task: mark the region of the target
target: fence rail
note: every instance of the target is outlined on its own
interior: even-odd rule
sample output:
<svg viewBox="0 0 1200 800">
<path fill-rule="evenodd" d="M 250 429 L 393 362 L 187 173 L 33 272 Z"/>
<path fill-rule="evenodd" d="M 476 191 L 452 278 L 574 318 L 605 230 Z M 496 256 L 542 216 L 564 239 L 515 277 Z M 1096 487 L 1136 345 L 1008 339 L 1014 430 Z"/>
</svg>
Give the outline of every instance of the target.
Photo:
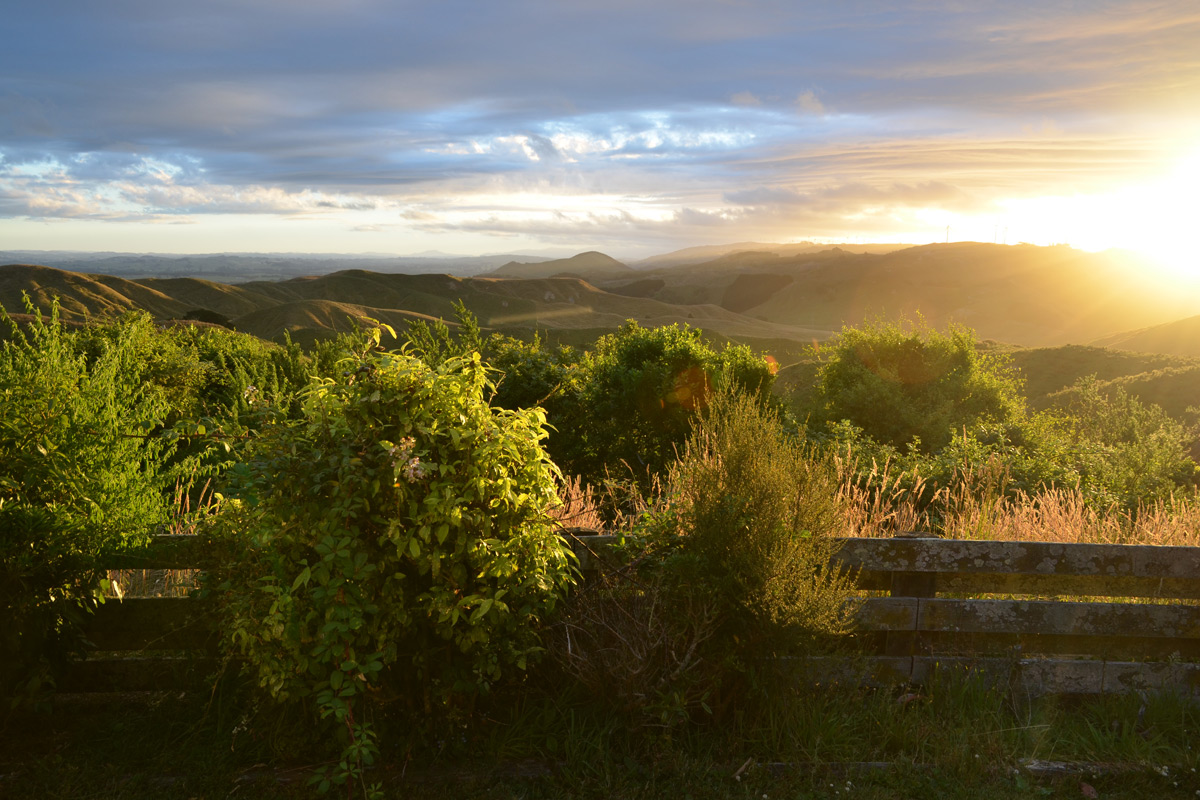
<svg viewBox="0 0 1200 800">
<path fill-rule="evenodd" d="M 996 681 L 1031 693 L 1093 694 L 1172 687 L 1200 695 L 1200 662 L 1200 632 L 1200 548 L 898 537 L 890 539 L 846 538 L 834 561 L 856 575 L 858 589 L 873 595 L 863 601 L 857 620 L 866 661 L 848 677 L 870 683 L 927 682 L 940 670 L 970 668 Z M 577 549 L 587 553 L 586 563 L 605 548 L 606 536 L 579 537 Z"/>
<path fill-rule="evenodd" d="M 985 541 L 908 537 L 888 539 L 844 539 L 835 562 L 852 571 L 866 597 L 857 615 L 864 655 L 861 668 L 846 678 L 871 682 L 926 682 L 943 669 L 968 667 L 1031 693 L 1100 693 L 1171 687 L 1200 695 L 1200 653 L 1200 556 L 1200 548 L 1039 542 Z M 96 651 L 69 676 L 71 688 L 99 690 L 137 686 L 139 672 L 150 685 L 175 689 L 173 681 L 196 682 L 214 663 L 215 636 L 210 607 L 195 598 L 138 598 L 104 604 L 87 630 Z M 113 569 L 181 569 L 205 567 L 206 543 L 197 536 L 157 536 L 146 550 L 113 559 Z M 592 534 L 569 537 L 585 571 L 604 569 L 604 551 L 616 537 Z"/>
</svg>

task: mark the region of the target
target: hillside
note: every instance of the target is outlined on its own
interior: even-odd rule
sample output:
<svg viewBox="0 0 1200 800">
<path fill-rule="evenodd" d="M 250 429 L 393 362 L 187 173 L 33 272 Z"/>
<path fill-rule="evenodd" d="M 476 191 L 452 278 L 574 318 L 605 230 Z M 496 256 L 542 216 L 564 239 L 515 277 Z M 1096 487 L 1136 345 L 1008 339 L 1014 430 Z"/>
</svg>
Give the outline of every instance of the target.
<svg viewBox="0 0 1200 800">
<path fill-rule="evenodd" d="M 533 263 L 512 261 L 487 274 L 488 277 L 536 278 L 562 277 L 573 277 L 591 280 L 599 280 L 631 276 L 635 273 L 629 266 L 605 254 L 593 250 L 564 259 L 558 259 Z"/>
<path fill-rule="evenodd" d="M 186 317 L 225 320 L 267 339 L 287 333 L 306 342 L 344 328 L 346 316 L 402 324 L 412 318 L 454 319 L 454 302 L 461 300 L 486 328 L 509 331 L 558 331 L 553 338 L 572 341 L 613 329 L 631 318 L 647 326 L 687 323 L 718 338 L 753 343 L 790 365 L 800 359 L 804 346 L 827 339 L 843 326 L 880 318 L 920 317 L 936 328 L 952 322 L 970 325 L 981 339 L 1034 348 L 1053 348 L 1093 341 L 1180 355 L 1196 354 L 1189 343 L 1200 342 L 1200 298 L 1162 281 L 1154 283 L 1127 254 L 1085 253 L 1062 247 L 1004 246 L 964 243 L 867 253 L 801 244 L 760 251 L 733 248 L 702 263 L 635 270 L 597 251 L 540 263 L 513 262 L 486 276 L 386 273 L 354 268 L 313 276 L 230 284 L 190 277 L 132 279 L 19 264 L 0 267 L 0 303 L 13 312 L 23 311 L 22 291 L 44 310 L 58 296 L 65 319 L 107 316 L 141 308 L 160 320 Z M 1021 356 L 1032 395 L 1044 396 L 1070 385 L 1080 375 L 1096 373 L 1102 381 L 1188 366 L 1187 362 L 1117 356 L 1112 348 Z M 680 258 L 714 253 L 704 248 L 670 255 Z"/>
<path fill-rule="evenodd" d="M 1200 315 L 1138 330 L 1119 333 L 1096 340 L 1094 345 L 1132 351 L 1169 354 L 1173 355 L 1200 358 Z"/>
<path fill-rule="evenodd" d="M 555 339 L 571 341 L 613 330 L 630 318 L 650 327 L 680 323 L 702 328 L 719 338 L 768 342 L 786 351 L 798 350 L 805 342 L 827 337 L 828 332 L 758 321 L 714 304 L 677 305 L 650 298 L 628 297 L 604 291 L 579 278 L 463 278 L 446 275 L 383 274 L 358 269 L 283 281 L 258 281 L 234 285 L 188 278 L 128 280 L 101 275 L 69 272 L 40 266 L 12 265 L 0 267 L 0 304 L 15 312 L 23 310 L 21 292 L 28 292 L 38 307 L 46 310 L 57 296 L 65 320 L 105 317 L 141 308 L 162 321 L 208 310 L 230 320 L 236 328 L 272 340 L 286 333 L 303 344 L 348 328 L 350 319 L 375 319 L 401 328 L 408 319 L 454 319 L 454 302 L 461 300 L 485 327 L 517 333 L 536 329 L 574 332 Z"/>
<path fill-rule="evenodd" d="M 1029 346 L 1080 344 L 1122 331 L 1156 325 L 1200 312 L 1200 297 L 1164 279 L 1155 279 L 1131 255 L 1120 253 L 1087 253 L 1064 247 L 1007 246 L 973 243 L 957 243 L 913 247 L 881 254 L 862 254 L 835 247 L 791 256 L 773 252 L 739 251 L 684 268 L 660 268 L 639 272 L 636 281 L 602 282 L 601 287 L 678 304 L 715 304 L 767 322 L 832 331 L 878 317 L 893 319 L 921 315 L 929 324 L 940 327 L 952 321 L 972 327 L 980 337 Z"/>
</svg>

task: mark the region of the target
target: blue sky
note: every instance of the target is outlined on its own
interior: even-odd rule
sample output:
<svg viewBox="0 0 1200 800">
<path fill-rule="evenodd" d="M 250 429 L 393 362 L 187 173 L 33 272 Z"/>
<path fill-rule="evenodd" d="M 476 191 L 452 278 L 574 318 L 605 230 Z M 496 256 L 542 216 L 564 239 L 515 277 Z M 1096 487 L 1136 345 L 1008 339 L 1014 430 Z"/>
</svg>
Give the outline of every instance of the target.
<svg viewBox="0 0 1200 800">
<path fill-rule="evenodd" d="M 1198 205 L 1191 186 L 1200 179 L 1200 5 L 1190 2 L 807 3 L 748 0 L 552 1 L 255 0 L 218 2 L 10 0 L 3 15 L 6 45 L 0 52 L 0 249 L 77 249 L 172 252 L 265 251 L 481 253 L 601 250 L 627 258 L 697 244 L 740 241 L 930 241 L 952 239 L 1156 248 L 1179 261 Z"/>
</svg>

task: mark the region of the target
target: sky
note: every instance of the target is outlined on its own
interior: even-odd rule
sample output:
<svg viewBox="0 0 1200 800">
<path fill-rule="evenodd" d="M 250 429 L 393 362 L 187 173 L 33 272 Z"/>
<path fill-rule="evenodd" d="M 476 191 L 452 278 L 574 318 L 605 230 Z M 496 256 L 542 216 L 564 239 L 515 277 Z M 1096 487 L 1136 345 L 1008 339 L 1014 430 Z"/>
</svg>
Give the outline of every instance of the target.
<svg viewBox="0 0 1200 800">
<path fill-rule="evenodd" d="M 694 245 L 744 241 L 1067 243 L 1083 249 L 1126 248 L 1150 251 L 1175 269 L 1200 271 L 1189 237 L 1200 213 L 1200 2 L 806 2 L 802 0 L 438 0 L 189 0 L 7 0 L 0 57 L 0 249 L 108 250 L 124 252 L 571 253 L 595 249 L 629 259 Z"/>
</svg>

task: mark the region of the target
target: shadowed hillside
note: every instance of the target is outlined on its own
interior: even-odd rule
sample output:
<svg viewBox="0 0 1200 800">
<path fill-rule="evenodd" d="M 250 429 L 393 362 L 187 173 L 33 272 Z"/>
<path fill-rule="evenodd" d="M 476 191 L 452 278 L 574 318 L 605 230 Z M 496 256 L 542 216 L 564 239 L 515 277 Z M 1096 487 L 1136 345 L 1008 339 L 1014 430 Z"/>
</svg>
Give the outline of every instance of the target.
<svg viewBox="0 0 1200 800">
<path fill-rule="evenodd" d="M 553 339 L 572 342 L 616 329 L 629 318 L 649 327 L 682 323 L 704 329 L 715 337 L 775 344 L 781 353 L 800 349 L 804 343 L 828 337 L 829 332 L 757 321 L 714 304 L 681 306 L 650 298 L 627 297 L 602 290 L 579 278 L 467 278 L 430 274 L 408 275 L 351 270 L 320 276 L 229 285 L 194 279 L 146 279 L 138 281 L 24 265 L 0 266 L 0 303 L 13 312 L 23 311 L 21 291 L 29 292 L 38 308 L 48 309 L 53 298 L 59 297 L 64 318 L 77 320 L 142 309 L 162 320 L 209 312 L 230 320 L 235 328 L 270 340 L 286 333 L 303 344 L 351 327 L 350 319 L 375 319 L 401 328 L 410 319 L 454 319 L 454 302 L 461 300 L 486 328 L 517 332 L 522 330 L 573 331 Z"/>
</svg>

